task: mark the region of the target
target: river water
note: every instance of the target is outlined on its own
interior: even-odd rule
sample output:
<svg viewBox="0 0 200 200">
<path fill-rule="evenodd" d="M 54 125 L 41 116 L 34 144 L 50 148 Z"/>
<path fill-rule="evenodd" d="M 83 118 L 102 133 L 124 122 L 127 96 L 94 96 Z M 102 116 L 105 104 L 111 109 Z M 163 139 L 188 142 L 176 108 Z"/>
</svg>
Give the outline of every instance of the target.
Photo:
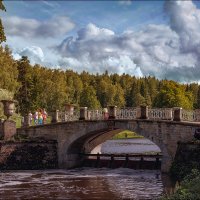
<svg viewBox="0 0 200 200">
<path fill-rule="evenodd" d="M 68 199 L 84 199 L 88 200 L 93 199 L 110 199 L 108 200 L 117 199 L 136 199 L 134 200 L 157 199 L 165 191 L 169 190 L 169 180 L 167 180 L 165 176 L 162 176 L 160 171 L 144 170 L 136 170 L 124 168 L 113 169 L 105 168 L 76 168 L 78 169 L 64 170 L 52 170 L 20 171 L 9 171 L 0 173 L 0 199 Z M 154 146 L 151 142 L 144 139 L 134 140 L 131 139 L 127 140 L 120 140 L 108 141 L 100 146 L 96 149 L 103 153 L 125 153 L 136 153 L 147 152 L 148 148 L 150 152 L 154 152 L 159 151 L 158 147 Z M 140 148 L 141 152 L 138 152 Z"/>
</svg>

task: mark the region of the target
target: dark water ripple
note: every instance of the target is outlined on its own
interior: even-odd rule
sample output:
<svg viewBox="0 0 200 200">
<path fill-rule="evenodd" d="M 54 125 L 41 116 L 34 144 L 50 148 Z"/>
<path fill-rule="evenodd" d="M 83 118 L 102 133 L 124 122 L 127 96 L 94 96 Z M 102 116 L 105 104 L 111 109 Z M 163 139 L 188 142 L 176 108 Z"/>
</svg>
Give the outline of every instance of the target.
<svg viewBox="0 0 200 200">
<path fill-rule="evenodd" d="M 163 191 L 163 187 L 159 171 L 142 171 L 123 168 L 115 169 L 100 168 L 102 169 L 86 168 L 79 168 L 81 169 L 67 170 L 55 170 L 41 171 L 5 172 L 0 174 L 0 199 L 142 199 L 156 199 Z"/>
<path fill-rule="evenodd" d="M 157 199 L 166 188 L 163 187 L 160 171 L 136 170 L 124 168 L 113 169 L 105 168 L 78 168 L 80 169 L 66 170 L 22 171 L 14 171 L 0 172 L 0 199 L 7 200 L 35 199 L 40 200 L 45 199 L 65 199 L 74 200 L 83 199 L 88 200 L 92 199 L 113 200 L 117 199 L 150 200 Z M 158 152 L 161 150 L 147 139 L 137 139 L 135 140 L 122 140 L 108 141 L 102 145 L 98 146 L 94 152 L 111 153 L 135 153 Z M 166 189 L 170 191 L 170 188 Z"/>
</svg>

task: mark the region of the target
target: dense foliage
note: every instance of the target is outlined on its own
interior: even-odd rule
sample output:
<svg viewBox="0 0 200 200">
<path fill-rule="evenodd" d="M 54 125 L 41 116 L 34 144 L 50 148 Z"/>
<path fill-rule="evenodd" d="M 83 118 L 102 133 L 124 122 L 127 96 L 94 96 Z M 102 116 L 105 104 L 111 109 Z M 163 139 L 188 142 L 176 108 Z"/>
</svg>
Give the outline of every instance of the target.
<svg viewBox="0 0 200 200">
<path fill-rule="evenodd" d="M 0 88 L 5 89 L 15 94 L 15 98 L 19 103 L 20 112 L 25 115 L 29 110 L 33 111 L 38 108 L 45 108 L 49 111 L 62 108 L 65 103 L 72 103 L 81 106 L 86 106 L 90 108 L 95 108 L 104 107 L 108 105 L 116 105 L 119 107 L 134 107 L 142 105 L 147 105 L 151 107 L 177 107 L 179 106 L 187 109 L 200 108 L 200 87 L 197 83 L 187 84 L 182 84 L 168 80 L 159 80 L 154 77 L 149 77 L 137 78 L 124 73 L 123 75 L 113 74 L 109 75 L 107 71 L 103 74 L 90 74 L 84 71 L 80 74 L 71 70 L 50 69 L 39 65 L 32 66 L 27 57 L 23 57 L 18 61 L 14 60 L 8 47 L 0 47 Z"/>
<path fill-rule="evenodd" d="M 192 173 L 185 177 L 183 181 L 181 183 L 181 185 L 180 185 L 175 193 L 169 197 L 168 198 L 166 197 L 160 198 L 163 200 L 196 200 L 200 199 L 200 172 L 197 170 L 192 170 Z"/>
</svg>

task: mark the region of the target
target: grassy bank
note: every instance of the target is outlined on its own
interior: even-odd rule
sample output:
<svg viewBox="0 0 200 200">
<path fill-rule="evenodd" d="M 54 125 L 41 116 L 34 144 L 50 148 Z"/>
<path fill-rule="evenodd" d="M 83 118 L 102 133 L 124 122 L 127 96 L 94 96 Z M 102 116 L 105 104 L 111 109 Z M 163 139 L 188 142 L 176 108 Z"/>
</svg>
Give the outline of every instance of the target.
<svg viewBox="0 0 200 200">
<path fill-rule="evenodd" d="M 136 134 L 136 133 L 126 130 L 124 131 L 123 131 L 115 135 L 112 139 L 115 139 L 113 140 L 118 139 L 135 139 L 142 138 L 144 137 Z"/>
</svg>

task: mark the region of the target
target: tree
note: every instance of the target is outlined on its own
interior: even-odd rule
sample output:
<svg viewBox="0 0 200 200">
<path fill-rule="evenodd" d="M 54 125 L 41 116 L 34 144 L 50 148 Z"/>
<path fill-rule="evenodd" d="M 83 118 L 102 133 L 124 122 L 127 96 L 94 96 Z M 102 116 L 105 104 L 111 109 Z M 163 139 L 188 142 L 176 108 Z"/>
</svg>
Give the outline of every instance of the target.
<svg viewBox="0 0 200 200">
<path fill-rule="evenodd" d="M 67 88 L 66 79 L 64 71 L 57 70 L 53 70 L 52 73 L 51 79 L 49 80 L 45 88 L 45 92 L 42 92 L 46 95 L 48 110 L 52 111 L 56 109 L 62 109 L 65 103 L 69 103 L 67 101 Z M 47 87 L 47 91 L 46 89 Z"/>
<path fill-rule="evenodd" d="M 86 86 L 83 90 L 81 95 L 80 102 L 80 106 L 85 107 L 87 107 L 91 109 L 96 109 L 101 107 L 100 104 L 100 103 L 97 98 L 95 89 L 91 86 Z"/>
<path fill-rule="evenodd" d="M 193 101 L 192 94 L 188 92 L 186 93 L 184 88 L 185 87 L 173 81 L 166 81 L 166 80 L 162 82 L 162 88 L 161 90 L 156 97 L 154 102 L 154 106 L 159 107 L 181 107 L 187 109 L 192 109 L 193 107 Z"/>
<path fill-rule="evenodd" d="M 18 92 L 15 94 L 15 98 L 18 100 L 21 114 L 27 114 L 31 109 L 32 111 L 32 104 L 33 102 L 31 96 L 31 90 L 34 86 L 34 85 L 31 78 L 31 66 L 29 61 L 27 57 L 24 56 L 17 62 L 18 66 L 18 81 L 21 85 Z"/>
<path fill-rule="evenodd" d="M 79 104 L 80 102 L 80 98 L 83 88 L 83 84 L 81 79 L 78 74 L 72 71 L 72 70 L 68 70 L 65 72 L 66 76 L 67 92 L 68 100 L 67 98 L 68 103 L 72 103 Z"/>
<path fill-rule="evenodd" d="M 195 107 L 200 108 L 200 86 L 198 87 L 197 100 L 197 106 Z"/>
<path fill-rule="evenodd" d="M 14 95 L 14 93 L 10 92 L 9 91 L 4 89 L 0 89 L 0 101 L 3 100 L 12 100 Z M 0 105 L 0 119 L 4 114 L 3 110 L 3 106 L 1 103 Z"/>
<path fill-rule="evenodd" d="M 4 49 L 1 45 L 0 47 L 0 88 L 5 89 L 11 92 L 15 92 L 17 91 L 19 87 L 19 83 L 17 81 L 18 74 L 17 65 L 16 61 L 13 58 L 11 54 L 11 52 L 7 46 Z"/>
<path fill-rule="evenodd" d="M 6 41 L 6 37 L 4 31 L 4 27 L 3 27 L 1 19 L 0 20 L 0 45 L 1 43 Z M 0 10 L 5 11 L 6 11 L 5 6 L 4 7 L 3 2 L 4 1 L 0 0 Z"/>
</svg>

